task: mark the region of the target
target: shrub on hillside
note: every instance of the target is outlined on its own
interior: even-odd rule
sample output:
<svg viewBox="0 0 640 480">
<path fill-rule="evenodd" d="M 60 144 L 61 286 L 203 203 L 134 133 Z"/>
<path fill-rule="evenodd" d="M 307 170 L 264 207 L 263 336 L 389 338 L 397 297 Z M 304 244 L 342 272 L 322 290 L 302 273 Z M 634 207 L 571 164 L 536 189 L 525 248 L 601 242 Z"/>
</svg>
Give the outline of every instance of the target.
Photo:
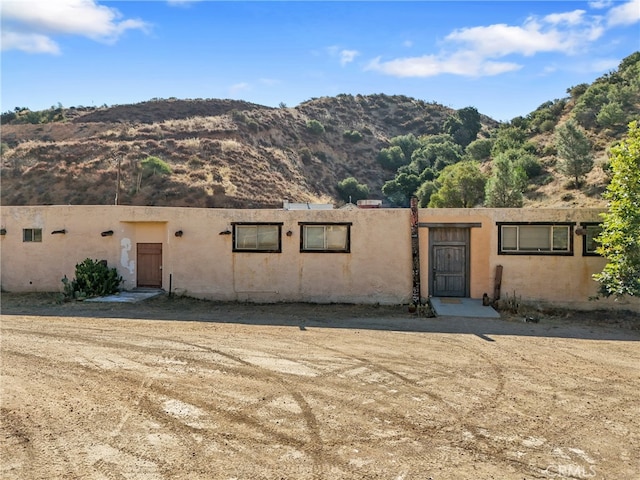
<svg viewBox="0 0 640 480">
<path fill-rule="evenodd" d="M 359 131 L 355 130 L 347 130 L 343 132 L 343 137 L 352 142 L 356 143 L 363 140 L 363 136 Z"/>
<path fill-rule="evenodd" d="M 170 174 L 171 170 L 170 166 L 164 161 L 157 157 L 153 156 L 150 156 L 141 161 L 141 166 L 143 171 L 146 175 L 165 174 Z"/>
<path fill-rule="evenodd" d="M 314 134 L 319 135 L 323 134 L 325 132 L 325 128 L 323 124 L 320 122 L 316 120 L 308 120 L 306 123 L 306 127 L 310 132 Z"/>
</svg>

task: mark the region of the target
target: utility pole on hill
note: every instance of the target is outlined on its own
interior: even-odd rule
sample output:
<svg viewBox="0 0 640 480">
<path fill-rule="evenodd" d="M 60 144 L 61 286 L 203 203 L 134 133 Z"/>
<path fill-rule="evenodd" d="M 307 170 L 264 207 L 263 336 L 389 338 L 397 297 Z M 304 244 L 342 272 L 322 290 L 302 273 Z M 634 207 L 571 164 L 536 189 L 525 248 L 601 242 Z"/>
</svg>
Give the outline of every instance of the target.
<svg viewBox="0 0 640 480">
<path fill-rule="evenodd" d="M 120 188 L 121 166 L 121 156 L 116 156 L 117 162 L 117 177 L 116 184 L 117 182 L 116 188 L 115 201 L 115 205 L 118 205 L 120 193 Z"/>
</svg>

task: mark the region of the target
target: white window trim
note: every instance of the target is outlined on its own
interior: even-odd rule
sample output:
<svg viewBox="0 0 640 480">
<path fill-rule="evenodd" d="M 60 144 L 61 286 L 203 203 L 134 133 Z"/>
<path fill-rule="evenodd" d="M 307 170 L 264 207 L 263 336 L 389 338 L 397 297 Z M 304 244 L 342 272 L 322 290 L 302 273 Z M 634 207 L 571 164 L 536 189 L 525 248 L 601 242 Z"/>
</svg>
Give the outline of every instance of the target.
<svg viewBox="0 0 640 480">
<path fill-rule="evenodd" d="M 574 255 L 573 234 L 573 227 L 576 223 L 570 222 L 498 222 L 498 255 L 545 255 L 570 256 Z M 549 248 L 527 249 L 521 248 L 520 227 L 549 227 Z M 511 249 L 504 248 L 502 241 L 505 228 L 516 228 L 516 249 Z M 554 248 L 554 229 L 559 229 L 565 227 L 567 235 L 566 239 L 567 245 L 567 249 L 562 249 Z"/>
<path fill-rule="evenodd" d="M 282 249 L 281 230 L 282 232 L 282 223 L 271 223 L 249 222 L 238 222 L 232 224 L 233 230 L 233 251 L 236 252 L 261 253 L 281 253 Z M 273 227 L 277 229 L 277 244 L 275 248 L 259 248 L 259 244 L 254 248 L 243 246 L 237 246 L 238 232 L 238 228 L 242 228 L 244 227 L 254 227 L 258 230 L 262 227 L 264 228 L 269 227 Z"/>
<path fill-rule="evenodd" d="M 305 253 L 350 253 L 351 245 L 351 227 L 352 223 L 348 222 L 300 222 L 300 252 Z M 327 243 L 326 227 L 336 227 L 334 226 L 345 227 L 346 229 L 346 236 L 344 248 L 331 248 Z M 323 248 L 309 248 L 307 244 L 307 238 L 306 231 L 307 227 L 325 227 L 324 242 Z"/>
</svg>

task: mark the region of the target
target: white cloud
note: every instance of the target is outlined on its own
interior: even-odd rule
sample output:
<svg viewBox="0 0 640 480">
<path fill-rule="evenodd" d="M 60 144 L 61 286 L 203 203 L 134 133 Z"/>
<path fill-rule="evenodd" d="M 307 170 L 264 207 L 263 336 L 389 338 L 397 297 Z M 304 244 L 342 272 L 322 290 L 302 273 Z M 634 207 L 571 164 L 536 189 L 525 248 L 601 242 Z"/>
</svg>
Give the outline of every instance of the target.
<svg viewBox="0 0 640 480">
<path fill-rule="evenodd" d="M 86 37 L 96 41 L 108 43 L 114 43 L 126 30 L 141 30 L 146 32 L 150 29 L 147 23 L 138 19 L 123 19 L 121 14 L 117 9 L 98 4 L 93 0 L 57 0 L 53 1 L 35 0 L 26 2 L 12 1 L 3 1 L 1 5 L 3 21 L 3 31 L 15 40 L 7 45 L 3 44 L 3 50 L 14 49 L 26 51 L 36 38 L 40 40 L 38 49 L 32 49 L 33 52 L 44 53 L 59 53 L 59 48 L 51 37 L 55 35 L 77 35 Z M 58 51 L 51 48 L 55 44 Z"/>
<path fill-rule="evenodd" d="M 341 65 L 344 66 L 354 60 L 356 56 L 361 54 L 356 50 L 352 50 L 344 49 L 337 45 L 333 45 L 325 48 L 330 57 L 337 57 Z"/>
<path fill-rule="evenodd" d="M 574 10 L 576 11 L 562 13 L 550 14 L 544 17 L 545 22 L 552 24 L 559 24 L 576 25 L 580 24 L 584 22 L 584 16 L 586 12 L 583 10 Z"/>
<path fill-rule="evenodd" d="M 351 62 L 355 59 L 355 57 L 359 55 L 359 52 L 355 50 L 342 50 L 340 53 L 340 64 L 343 66 Z"/>
<path fill-rule="evenodd" d="M 521 69 L 521 65 L 511 59 L 506 62 L 505 57 L 521 56 L 528 57 L 541 53 L 557 53 L 569 55 L 587 51 L 590 45 L 602 37 L 606 30 L 603 17 L 599 15 L 587 15 L 585 10 L 572 10 L 574 11 L 554 13 L 541 17 L 531 16 L 520 25 L 497 24 L 463 28 L 455 30 L 445 37 L 440 52 L 416 57 L 399 58 L 386 61 L 377 58 L 370 62 L 366 68 L 399 77 L 427 77 L 442 74 L 451 74 L 465 76 L 490 76 Z M 609 25 L 616 23 L 618 16 L 625 15 L 627 19 L 634 16 L 629 12 L 634 5 L 638 10 L 636 17 L 640 16 L 640 0 L 632 0 L 628 3 L 611 9 L 608 17 Z"/>
<path fill-rule="evenodd" d="M 409 40 L 405 40 L 402 45 L 405 47 L 409 48 L 413 46 L 413 41 Z"/>
<path fill-rule="evenodd" d="M 588 3 L 589 7 L 593 9 L 602 9 L 607 8 L 611 6 L 613 2 L 613 0 L 594 0 L 589 2 Z"/>
<path fill-rule="evenodd" d="M 607 12 L 607 24 L 609 27 L 631 25 L 640 21 L 640 0 L 632 0 L 627 3 L 613 7 Z"/>
<path fill-rule="evenodd" d="M 46 53 L 55 55 L 60 54 L 59 46 L 47 36 L 38 34 L 23 34 L 23 33 L 7 31 L 4 28 L 1 35 L 2 50 L 19 50 L 28 53 Z"/>
<path fill-rule="evenodd" d="M 426 55 L 421 57 L 403 58 L 385 62 L 381 62 L 379 57 L 375 59 L 367 65 L 366 69 L 376 71 L 398 77 L 430 77 L 445 74 L 450 74 L 473 77 L 482 76 L 492 76 L 520 69 L 521 65 L 515 63 L 490 61 L 477 56 L 472 52 L 461 52 L 455 55 L 442 59 L 432 55 Z"/>
</svg>

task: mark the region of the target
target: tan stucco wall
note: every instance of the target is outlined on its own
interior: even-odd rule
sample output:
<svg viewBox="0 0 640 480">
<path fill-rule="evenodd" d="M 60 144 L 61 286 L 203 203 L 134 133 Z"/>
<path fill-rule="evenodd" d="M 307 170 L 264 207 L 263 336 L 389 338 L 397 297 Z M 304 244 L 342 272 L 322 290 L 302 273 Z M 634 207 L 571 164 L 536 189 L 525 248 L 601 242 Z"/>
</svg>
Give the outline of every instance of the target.
<svg viewBox="0 0 640 480">
<path fill-rule="evenodd" d="M 61 277 L 74 277 L 75 264 L 87 258 L 104 259 L 123 276 L 125 290 L 136 286 L 136 243 L 163 243 L 162 287 L 175 292 L 201 298 L 261 302 L 294 301 L 398 304 L 410 302 L 412 287 L 410 213 L 408 209 L 271 210 L 246 210 L 113 206 L 36 206 L 32 207 L 2 207 L 0 225 L 8 232 L 0 240 L 2 288 L 8 291 L 61 291 Z M 582 237 L 574 235 L 574 254 L 569 256 L 523 255 L 498 255 L 498 222 L 599 222 L 601 210 L 588 209 L 421 209 L 418 217 L 421 224 L 481 224 L 470 230 L 470 296 L 480 299 L 484 292 L 492 296 L 496 266 L 503 265 L 502 297 L 515 295 L 525 301 L 587 308 L 618 307 L 640 311 L 640 302 L 591 302 L 587 299 L 598 291 L 591 274 L 601 271 L 606 262 L 602 257 L 582 256 Z M 300 253 L 300 222 L 351 222 L 351 253 Z M 221 231 L 232 230 L 232 222 L 282 222 L 282 253 L 232 252 L 232 235 L 220 235 Z M 421 295 L 427 298 L 429 290 L 429 227 L 420 227 Z M 43 243 L 22 243 L 22 228 L 43 228 Z M 51 231 L 65 228 L 68 233 L 52 235 Z M 103 237 L 99 233 L 113 229 L 114 235 Z M 174 236 L 177 230 L 183 230 L 183 237 Z"/>
<path fill-rule="evenodd" d="M 342 302 L 391 304 L 408 302 L 411 292 L 411 258 L 408 210 L 241 210 L 108 206 L 47 206 L 43 207 L 3 207 L 1 224 L 8 232 L 1 238 L 2 260 L 2 287 L 8 291 L 59 291 L 62 286 L 60 280 L 64 275 L 73 279 L 75 264 L 87 258 L 106 259 L 110 267 L 116 267 L 125 280 L 124 289 L 136 286 L 136 242 L 163 243 L 163 289 L 168 290 L 171 276 L 171 287 L 175 293 L 220 300 Z M 298 222 L 351 222 L 351 253 L 300 253 L 300 228 Z M 232 229 L 232 222 L 282 222 L 282 253 L 232 252 L 232 235 L 219 235 L 223 231 Z M 22 243 L 22 228 L 43 228 L 43 243 Z M 68 232 L 63 235 L 52 235 L 51 231 L 64 228 Z M 113 236 L 101 237 L 100 232 L 113 229 Z M 183 237 L 175 237 L 176 230 L 183 230 Z"/>
<path fill-rule="evenodd" d="M 607 300 L 590 301 L 589 297 L 596 296 L 598 285 L 591 276 L 595 273 L 600 272 L 606 263 L 604 258 L 597 256 L 583 256 L 582 236 L 573 234 L 573 256 L 537 255 L 498 255 L 498 222 L 573 222 L 578 226 L 582 223 L 601 222 L 602 209 L 496 209 L 476 208 L 471 209 L 420 209 L 420 223 L 482 223 L 481 228 L 471 228 L 470 258 L 471 298 L 481 298 L 484 293 L 493 296 L 496 267 L 501 264 L 503 268 L 501 291 L 501 297 L 517 297 L 529 303 L 550 304 L 588 309 L 603 308 L 622 308 L 640 311 L 640 302 L 636 299 Z M 421 272 L 429 272 L 428 257 L 428 228 L 420 228 Z M 423 294 L 427 292 L 425 284 Z"/>
</svg>

